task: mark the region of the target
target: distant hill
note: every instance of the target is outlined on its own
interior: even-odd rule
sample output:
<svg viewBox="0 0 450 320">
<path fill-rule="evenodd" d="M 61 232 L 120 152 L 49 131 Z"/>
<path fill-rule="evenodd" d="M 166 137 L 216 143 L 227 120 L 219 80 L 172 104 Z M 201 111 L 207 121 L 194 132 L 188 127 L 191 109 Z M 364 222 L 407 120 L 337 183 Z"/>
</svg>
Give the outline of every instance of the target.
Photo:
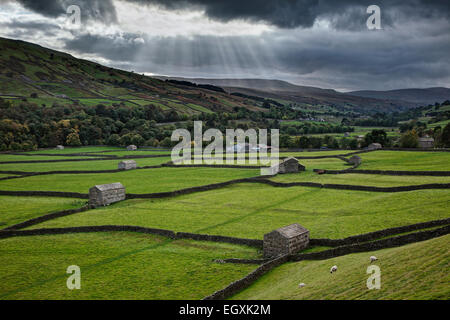
<svg viewBox="0 0 450 320">
<path fill-rule="evenodd" d="M 442 87 L 434 87 L 436 88 L 418 89 L 403 89 L 387 91 L 372 91 L 368 90 L 364 91 L 356 91 L 347 93 L 347 94 L 362 97 L 378 99 L 385 99 L 400 100 L 426 105 L 431 104 L 435 104 L 436 102 L 441 103 L 446 100 L 450 100 L 450 89 Z"/>
<path fill-rule="evenodd" d="M 216 79 L 194 78 L 169 78 L 172 79 L 183 80 L 193 82 L 199 84 L 208 84 L 222 87 L 231 93 L 236 92 L 243 94 L 259 96 L 272 99 L 278 99 L 291 101 L 302 104 L 315 105 L 326 105 L 338 107 L 342 109 L 353 109 L 364 113 L 382 111 L 387 112 L 404 110 L 418 106 L 423 102 L 416 100 L 406 100 L 401 96 L 366 96 L 350 93 L 342 93 L 332 89 L 325 89 L 314 87 L 297 85 L 284 81 L 278 80 L 256 79 Z M 441 102 L 442 94 L 434 94 L 430 91 L 430 99 L 436 99 Z M 158 77 L 162 79 L 168 79 L 165 77 Z"/>
<path fill-rule="evenodd" d="M 69 54 L 48 49 L 27 42 L 0 38 L 0 98 L 19 103 L 23 100 L 45 106 L 75 104 L 94 106 L 101 104 L 108 106 L 122 104 L 129 106 L 156 106 L 160 112 L 175 112 L 181 115 L 191 116 L 202 113 L 210 113 L 222 111 L 231 112 L 238 106 L 253 111 L 269 111 L 263 107 L 264 98 L 272 101 L 272 105 L 296 104 L 310 108 L 318 106 L 327 106 L 343 112 L 352 111 L 363 113 L 402 111 L 426 103 L 441 102 L 449 98 L 449 89 L 444 88 L 399 90 L 388 92 L 361 91 L 350 93 L 341 93 L 334 90 L 295 85 L 285 81 L 258 79 L 196 79 L 170 78 L 150 77 L 104 66 L 90 61 L 75 58 Z"/>
</svg>

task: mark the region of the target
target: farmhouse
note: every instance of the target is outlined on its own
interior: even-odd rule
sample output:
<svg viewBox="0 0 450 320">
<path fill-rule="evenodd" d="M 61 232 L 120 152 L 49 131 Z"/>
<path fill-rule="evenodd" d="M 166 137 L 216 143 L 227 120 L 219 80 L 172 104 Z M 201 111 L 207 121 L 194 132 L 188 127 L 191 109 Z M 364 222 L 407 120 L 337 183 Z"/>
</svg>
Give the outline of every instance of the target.
<svg viewBox="0 0 450 320">
<path fill-rule="evenodd" d="M 133 145 L 129 145 L 127 148 L 127 151 L 136 151 L 138 149 L 137 146 Z"/>
<path fill-rule="evenodd" d="M 121 170 L 132 170 L 137 168 L 137 165 L 136 161 L 132 160 L 129 160 L 125 161 L 121 161 L 118 166 L 118 169 Z"/>
<path fill-rule="evenodd" d="M 419 144 L 419 148 L 424 148 L 422 149 L 430 148 L 434 148 L 434 144 L 435 140 L 431 137 L 423 137 L 418 139 Z"/>
<path fill-rule="evenodd" d="M 381 144 L 379 143 L 373 143 L 369 145 L 368 148 L 370 150 L 376 150 L 381 149 L 383 148 Z"/>
<path fill-rule="evenodd" d="M 110 184 L 102 185 L 97 185 L 93 187 L 89 190 L 89 204 L 94 207 L 105 206 L 109 205 L 116 202 L 122 201 L 126 199 L 125 187 L 120 183 L 114 183 Z"/>
<path fill-rule="evenodd" d="M 359 165 L 363 162 L 362 161 L 361 157 L 357 156 L 354 156 L 349 159 L 349 163 L 355 165 Z"/>
<path fill-rule="evenodd" d="M 272 258 L 283 255 L 295 253 L 305 248 L 309 245 L 309 231 L 305 228 L 297 224 L 292 224 L 292 225 L 281 228 L 264 235 L 264 240 L 263 244 L 264 250 L 264 258 Z"/>
<path fill-rule="evenodd" d="M 292 157 L 290 157 L 281 162 L 278 166 L 279 166 L 279 173 L 283 174 L 288 173 L 297 173 L 300 171 L 305 171 L 306 169 L 303 165 L 299 164 L 299 162 L 296 158 Z"/>
</svg>

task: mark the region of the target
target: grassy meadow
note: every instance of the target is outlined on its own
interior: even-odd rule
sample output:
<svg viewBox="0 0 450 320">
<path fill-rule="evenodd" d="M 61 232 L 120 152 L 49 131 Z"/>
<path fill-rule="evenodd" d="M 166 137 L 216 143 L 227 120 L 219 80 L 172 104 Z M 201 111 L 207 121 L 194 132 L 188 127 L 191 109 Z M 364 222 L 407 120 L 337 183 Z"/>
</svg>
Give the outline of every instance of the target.
<svg viewBox="0 0 450 320">
<path fill-rule="evenodd" d="M 115 205 L 49 221 L 30 228 L 44 228 L 98 225 L 135 225 L 180 231 L 258 239 L 262 239 L 264 234 L 280 227 L 295 223 L 299 223 L 310 230 L 312 238 L 341 238 L 383 229 L 444 218 L 448 217 L 448 208 L 450 204 L 450 198 L 447 190 L 429 190 L 399 193 L 380 193 L 295 187 L 286 189 L 257 184 L 241 184 L 222 189 L 165 199 L 137 200 L 129 200 Z"/>
<path fill-rule="evenodd" d="M 44 163 L 13 163 L 0 165 L 0 170 L 7 171 L 39 172 L 60 171 L 91 171 L 110 170 L 114 170 L 118 168 L 118 163 L 123 160 L 114 160 L 76 161 Z M 169 157 L 158 157 L 156 158 L 149 158 L 135 159 L 138 167 L 151 166 L 157 166 L 168 162 L 172 159 Z"/>
<path fill-rule="evenodd" d="M 169 299 L 193 299 L 198 300 L 252 271 L 255 265 L 235 265 L 213 263 L 214 259 L 257 257 L 257 250 L 249 247 L 214 243 L 183 240 L 172 241 L 162 237 L 130 233 L 89 233 L 83 234 L 13 238 L 1 240 L 0 255 L 2 262 L 0 266 L 0 299 L 39 299 L 52 300 L 67 299 L 74 300 L 97 299 L 152 299 L 156 300 Z M 81 290 L 68 290 L 66 286 L 67 275 L 66 268 L 74 264 L 81 268 L 82 285 Z"/>
<path fill-rule="evenodd" d="M 19 223 L 48 214 L 64 210 L 79 208 L 84 205 L 86 201 L 79 199 L 73 199 L 42 197 L 30 197 L 24 198 L 9 196 L 0 196 L 0 228 L 6 228 Z"/>
<path fill-rule="evenodd" d="M 214 259 L 243 258 L 247 259 L 262 258 L 262 253 L 255 248 L 221 243 L 168 239 L 164 237 L 124 232 L 102 232 L 77 234 L 19 237 L 0 240 L 0 299 L 200 299 L 253 271 L 257 265 L 215 264 Z M 312 238 L 338 239 L 374 231 L 449 217 L 450 195 L 448 190 L 426 190 L 396 193 L 383 193 L 300 187 L 279 188 L 257 183 L 242 183 L 220 189 L 161 199 L 140 199 L 130 200 L 33 225 L 29 229 L 109 225 L 124 225 L 166 229 L 175 231 L 258 239 L 275 229 L 298 222 L 310 231 Z M 449 236 L 373 253 L 354 254 L 322 261 L 307 261 L 280 266 L 234 298 L 249 299 L 450 299 L 447 282 Z M 166 192 L 260 175 L 260 170 L 252 168 L 163 168 L 92 174 L 56 174 L 24 177 L 0 181 L 0 191 L 58 191 L 86 193 L 94 185 L 121 182 L 129 193 L 137 194 Z M 350 165 L 337 158 L 299 160 L 308 170 L 297 174 L 278 175 L 271 180 L 284 183 L 308 182 L 388 187 L 435 183 L 450 183 L 450 177 L 368 175 L 364 174 L 318 175 L 312 169 L 344 170 Z M 88 201 L 81 199 L 0 196 L 0 228 L 5 228 L 47 214 L 83 206 Z M 362 169 L 393 170 L 435 170 L 450 171 L 448 153 L 430 152 L 377 151 L 360 155 L 363 160 Z M 170 151 L 156 150 L 125 151 L 121 148 L 88 147 L 30 152 L 28 156 L 1 154 L 0 161 L 30 161 L 85 158 L 89 156 L 61 157 L 73 153 L 122 156 L 169 155 Z M 14 171 L 35 172 L 79 170 L 110 170 L 117 169 L 118 159 L 79 162 L 75 161 L 48 163 L 13 163 L 0 165 L 0 171 Z M 364 290 L 368 257 L 372 254 L 379 256 L 383 274 L 383 289 L 379 291 Z M 71 265 L 79 265 L 82 271 L 82 290 L 68 291 L 66 268 Z M 280 156 L 312 157 L 347 154 L 351 151 L 282 152 Z M 160 165 L 169 161 L 170 157 L 136 158 L 138 166 Z M 341 267 L 331 282 L 328 269 L 335 264 Z M 310 247 L 304 252 L 313 252 L 328 249 L 320 247 Z M 297 285 L 303 281 L 308 285 L 300 290 Z M 420 290 L 413 290 L 416 283 L 420 285 Z M 408 265 L 408 259 L 414 259 L 414 264 Z M 47 152 L 55 156 L 39 156 Z"/>
<path fill-rule="evenodd" d="M 52 175 L 34 176 L 18 179 L 0 181 L 0 190 L 11 190 L 15 191 L 34 190 L 88 193 L 90 186 L 120 182 L 126 187 L 127 192 L 140 194 L 147 193 L 155 193 L 173 191 L 181 189 L 210 184 L 224 182 L 230 180 L 252 177 L 259 175 L 259 170 L 253 169 L 228 169 L 206 168 L 161 168 L 159 169 L 137 170 L 113 173 L 89 174 L 68 174 Z"/>
<path fill-rule="evenodd" d="M 431 152 L 409 151 L 379 151 L 361 154 L 362 164 L 358 169 L 373 170 L 382 170 L 431 171 L 450 171 L 450 152 Z"/>
<path fill-rule="evenodd" d="M 382 300 L 424 300 L 443 299 L 447 301 L 450 297 L 449 277 L 450 257 L 448 247 L 450 240 L 450 235 L 441 237 L 401 247 L 370 252 L 353 254 L 321 261 L 303 261 L 295 263 L 288 263 L 272 270 L 247 289 L 234 296 L 233 299 L 268 300 L 308 300 L 312 299 L 321 300 Z M 370 262 L 369 257 L 375 255 L 379 260 L 374 264 L 380 267 L 381 273 L 381 289 L 367 290 L 366 282 L 369 276 L 366 272 Z M 329 270 L 334 265 L 338 266 L 338 272 L 330 274 Z M 298 288 L 299 283 L 305 283 L 306 287 Z"/>
</svg>

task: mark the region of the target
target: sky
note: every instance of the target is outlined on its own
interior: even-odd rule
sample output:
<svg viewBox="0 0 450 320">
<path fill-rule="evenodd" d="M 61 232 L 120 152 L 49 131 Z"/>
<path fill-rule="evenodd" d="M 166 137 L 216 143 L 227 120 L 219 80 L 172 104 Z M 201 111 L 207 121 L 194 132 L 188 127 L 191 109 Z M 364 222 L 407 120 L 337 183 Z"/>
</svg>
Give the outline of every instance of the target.
<svg viewBox="0 0 450 320">
<path fill-rule="evenodd" d="M 397 0 L 141 0 L 0 0 L 0 36 L 28 41 L 50 48 L 70 53 L 77 57 L 91 60 L 113 67 L 146 74 L 198 78 L 256 78 L 285 80 L 300 85 L 335 89 L 341 91 L 366 90 L 389 90 L 407 88 L 450 87 L 450 1 L 420 0 L 401 1 Z M 372 14 L 366 10 L 371 4 L 380 7 L 380 29 L 370 30 L 366 22 Z M 80 20 L 75 19 L 72 11 L 67 14 L 68 8 L 74 4 L 80 8 Z"/>
</svg>

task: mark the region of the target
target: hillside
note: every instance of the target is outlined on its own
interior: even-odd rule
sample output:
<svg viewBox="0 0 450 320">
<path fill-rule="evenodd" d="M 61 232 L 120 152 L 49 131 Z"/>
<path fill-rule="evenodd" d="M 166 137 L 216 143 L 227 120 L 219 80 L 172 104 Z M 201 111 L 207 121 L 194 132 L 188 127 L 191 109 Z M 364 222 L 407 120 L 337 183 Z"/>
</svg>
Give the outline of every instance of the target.
<svg viewBox="0 0 450 320">
<path fill-rule="evenodd" d="M 189 81 L 200 84 L 209 84 L 219 86 L 225 88 L 228 93 L 239 93 L 251 96 L 258 96 L 273 99 L 277 99 L 294 102 L 302 105 L 317 106 L 323 105 L 336 107 L 341 110 L 352 110 L 364 113 L 381 111 L 388 112 L 403 110 L 419 106 L 420 102 L 406 100 L 399 97 L 373 97 L 369 96 L 365 97 L 357 94 L 350 94 L 338 92 L 332 89 L 325 89 L 314 87 L 296 85 L 285 81 L 277 80 L 255 79 L 195 79 L 173 78 L 172 79 Z M 432 92 L 429 94 L 437 101 L 442 101 L 446 99 L 440 100 L 440 95 L 433 96 Z M 161 79 L 168 79 L 165 77 L 158 77 Z"/>
<path fill-rule="evenodd" d="M 224 112 L 232 112 L 235 107 L 242 107 L 252 111 L 267 111 L 262 107 L 264 98 L 304 108 L 328 106 L 343 112 L 352 111 L 364 113 L 399 111 L 418 106 L 420 99 L 404 100 L 404 95 L 394 95 L 368 94 L 365 98 L 363 93 L 344 94 L 334 90 L 295 85 L 285 81 L 257 79 L 196 79 L 170 78 L 176 80 L 193 82 L 200 85 L 204 84 L 221 87 L 217 88 L 205 86 L 192 86 L 181 83 L 169 83 L 165 77 L 151 77 L 107 67 L 89 61 L 78 59 L 68 54 L 48 49 L 26 42 L 0 38 L 0 97 L 17 103 L 25 99 L 38 105 L 52 106 L 55 102 L 60 105 L 77 104 L 88 106 L 122 104 L 129 106 L 141 106 L 152 105 L 163 113 L 174 111 L 181 115 L 190 116 L 203 113 Z M 430 91 L 428 95 L 423 95 L 430 101 L 443 101 L 448 89 Z M 226 92 L 221 92 L 222 86 Z M 251 99 L 256 96 L 261 99 Z"/>
<path fill-rule="evenodd" d="M 440 299 L 449 299 L 450 291 L 448 286 L 449 276 L 447 272 L 450 260 L 448 245 L 450 239 L 448 235 L 442 237 L 401 247 L 373 252 L 353 254 L 332 259 L 319 261 L 308 261 L 286 264 L 275 269 L 258 281 L 248 289 L 235 296 L 234 299 L 334 299 Z M 373 254 L 380 260 L 376 264 L 381 268 L 381 289 L 369 291 L 366 286 L 367 275 L 366 270 L 369 265 L 369 258 Z M 338 265 L 338 273 L 330 274 L 329 269 L 334 265 Z M 298 283 L 305 283 L 306 287 L 299 289 Z"/>
<path fill-rule="evenodd" d="M 450 100 L 450 89 L 442 87 L 435 87 L 437 88 L 417 89 L 405 89 L 386 91 L 357 91 L 346 93 L 350 95 L 368 98 L 380 99 L 384 99 L 401 100 L 424 105 L 439 103 L 446 100 Z"/>
<path fill-rule="evenodd" d="M 78 104 L 88 106 L 122 104 L 129 106 L 153 105 L 165 112 L 175 111 L 180 114 L 191 115 L 221 111 L 232 111 L 234 107 L 243 107 L 254 111 L 259 110 L 258 103 L 216 91 L 193 87 L 172 84 L 156 79 L 133 73 L 106 67 L 93 62 L 77 59 L 68 54 L 44 48 L 30 43 L 0 38 L 0 97 L 18 103 L 25 99 L 39 105 L 51 106 L 54 102 L 61 105 L 72 104 Z"/>
</svg>

